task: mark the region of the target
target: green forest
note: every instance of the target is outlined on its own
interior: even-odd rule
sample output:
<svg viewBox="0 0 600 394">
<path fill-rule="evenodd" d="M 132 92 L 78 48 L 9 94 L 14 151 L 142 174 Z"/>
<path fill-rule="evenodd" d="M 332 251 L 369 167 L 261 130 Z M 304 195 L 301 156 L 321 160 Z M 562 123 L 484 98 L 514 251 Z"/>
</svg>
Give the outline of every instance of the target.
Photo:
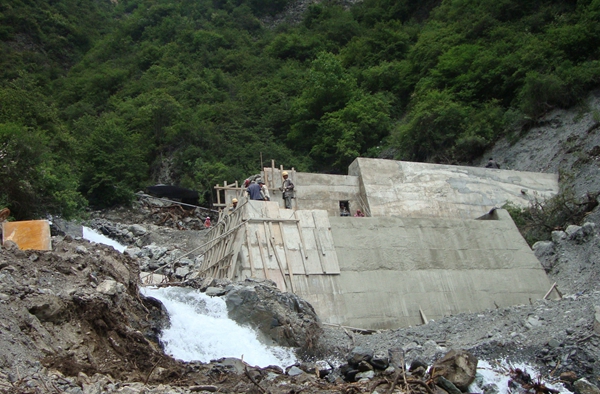
<svg viewBox="0 0 600 394">
<path fill-rule="evenodd" d="M 600 83 L 600 0 L 365 0 L 352 3 L 330 0 L 310 4 L 301 15 L 288 13 L 297 7 L 296 0 L 0 0 L 0 206 L 9 207 L 15 219 L 30 219 L 52 214 L 70 218 L 80 216 L 87 207 L 100 208 L 129 203 L 136 192 L 156 182 L 158 172 L 168 161 L 175 185 L 199 190 L 202 204 L 211 203 L 212 187 L 223 180 L 240 181 L 260 170 L 261 158 L 303 171 L 346 174 L 347 167 L 357 156 L 456 164 L 472 162 L 501 136 L 516 139 L 550 109 L 575 105 Z"/>
</svg>

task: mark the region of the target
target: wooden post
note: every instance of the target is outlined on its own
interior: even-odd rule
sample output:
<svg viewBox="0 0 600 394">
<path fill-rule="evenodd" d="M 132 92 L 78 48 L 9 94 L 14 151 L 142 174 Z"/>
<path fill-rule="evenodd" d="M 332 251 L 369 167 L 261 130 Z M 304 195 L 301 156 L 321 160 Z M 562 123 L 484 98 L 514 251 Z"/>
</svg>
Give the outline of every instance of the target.
<svg viewBox="0 0 600 394">
<path fill-rule="evenodd" d="M 422 310 L 420 306 L 419 308 L 419 312 L 422 320 L 425 325 L 429 324 L 428 323 L 428 320 L 426 316 Z"/>
<path fill-rule="evenodd" d="M 562 298 L 562 294 L 559 292 L 557 286 L 556 288 L 557 282 L 554 282 L 548 291 L 544 296 L 543 299 L 547 299 L 550 294 L 551 294 L 552 290 L 556 289 L 557 293 L 559 296 L 559 298 Z"/>
<path fill-rule="evenodd" d="M 274 172 L 275 166 L 275 162 L 273 159 L 271 162 L 271 187 L 272 189 L 275 188 L 275 177 Z"/>
<path fill-rule="evenodd" d="M 283 170 L 284 172 L 283 165 L 280 165 L 280 169 L 279 169 L 280 171 L 279 176 L 280 174 L 279 179 L 280 185 L 282 185 L 282 178 L 283 180 L 282 176 Z"/>
<path fill-rule="evenodd" d="M 291 170 L 292 174 L 291 177 L 292 181 L 295 185 L 296 183 L 296 174 L 295 169 L 293 166 Z M 297 198 L 294 198 L 293 201 L 294 209 L 296 210 L 298 209 L 298 205 Z M 294 197 L 298 196 L 297 195 L 296 191 L 294 191 Z"/>
</svg>

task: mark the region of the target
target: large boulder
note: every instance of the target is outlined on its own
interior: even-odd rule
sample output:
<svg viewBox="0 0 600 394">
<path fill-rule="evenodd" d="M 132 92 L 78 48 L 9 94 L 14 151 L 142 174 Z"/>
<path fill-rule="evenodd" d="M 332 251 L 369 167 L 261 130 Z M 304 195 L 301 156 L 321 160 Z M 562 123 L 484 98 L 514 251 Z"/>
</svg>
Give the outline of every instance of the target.
<svg viewBox="0 0 600 394">
<path fill-rule="evenodd" d="M 464 350 L 456 350 L 452 349 L 444 356 L 440 359 L 436 361 L 432 367 L 432 378 L 442 377 L 449 381 L 462 391 L 467 391 L 468 387 L 474 380 L 476 375 L 478 360 L 475 356 Z"/>
<path fill-rule="evenodd" d="M 306 351 L 315 349 L 317 340 L 322 330 L 318 321 L 318 317 L 310 304 L 294 294 L 281 292 L 272 281 L 255 282 L 248 280 L 242 284 L 233 286 L 225 296 L 229 317 L 240 324 L 248 325 L 258 330 L 264 336 L 263 340 L 283 346 L 299 347 Z"/>
</svg>

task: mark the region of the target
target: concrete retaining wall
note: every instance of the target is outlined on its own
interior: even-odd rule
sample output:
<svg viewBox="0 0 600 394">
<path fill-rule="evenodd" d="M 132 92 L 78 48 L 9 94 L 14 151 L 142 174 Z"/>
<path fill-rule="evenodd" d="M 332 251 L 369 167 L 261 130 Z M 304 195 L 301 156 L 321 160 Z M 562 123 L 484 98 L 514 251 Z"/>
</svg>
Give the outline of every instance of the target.
<svg viewBox="0 0 600 394">
<path fill-rule="evenodd" d="M 550 174 L 481 168 L 477 167 L 457 166 L 375 159 L 358 158 L 349 166 L 349 174 L 360 177 L 360 188 L 365 194 L 365 198 L 372 216 L 427 217 L 465 218 L 472 219 L 481 216 L 494 207 L 500 207 L 508 201 L 521 206 L 527 206 L 532 198 L 538 197 L 545 198 L 555 195 L 558 191 L 558 174 Z"/>
<path fill-rule="evenodd" d="M 337 276 L 294 277 L 296 293 L 311 302 L 324 322 L 362 328 L 391 328 L 423 323 L 419 308 L 428 319 L 438 319 L 443 316 L 463 312 L 473 312 L 498 307 L 528 303 L 530 299 L 542 298 L 551 285 L 541 265 L 519 233 L 507 212 L 498 209 L 499 220 L 489 220 L 369 218 L 330 218 L 331 226 L 341 273 Z"/>
<path fill-rule="evenodd" d="M 349 201 L 350 205 L 350 209 L 352 213 L 358 208 L 362 210 L 358 192 L 358 177 L 345 175 L 337 175 L 306 173 L 296 173 L 296 183 L 297 187 L 296 196 L 298 209 L 307 210 L 317 209 L 322 210 L 326 210 L 330 216 L 339 216 L 339 201 Z"/>
</svg>

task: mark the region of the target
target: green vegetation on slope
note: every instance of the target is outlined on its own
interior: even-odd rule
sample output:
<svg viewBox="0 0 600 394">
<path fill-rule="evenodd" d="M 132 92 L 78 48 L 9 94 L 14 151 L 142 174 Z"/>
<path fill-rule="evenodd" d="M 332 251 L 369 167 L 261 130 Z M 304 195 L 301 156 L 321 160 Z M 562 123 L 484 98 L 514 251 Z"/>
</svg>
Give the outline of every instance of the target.
<svg viewBox="0 0 600 394">
<path fill-rule="evenodd" d="M 407 0 L 365 0 L 348 9 L 331 0 L 309 6 L 300 23 L 268 27 L 259 19 L 280 14 L 293 0 L 130 0 L 117 3 L 99 0 L 87 9 L 74 0 L 0 2 L 3 48 L 12 54 L 4 62 L 0 116 L 0 143 L 14 140 L 15 130 L 48 137 L 56 184 L 70 200 L 63 212 L 81 205 L 80 194 L 96 207 L 129 201 L 133 192 L 152 182 L 164 158 L 174 158 L 173 171 L 179 185 L 199 189 L 208 203 L 214 183 L 242 178 L 259 170 L 261 157 L 305 171 L 342 173 L 356 156 L 380 156 L 400 159 L 451 163 L 471 161 L 503 134 L 518 132 L 551 108 L 572 106 L 600 81 L 600 0 L 567 1 L 453 0 L 414 2 Z M 34 162 L 31 173 L 19 175 L 41 184 L 35 174 L 43 171 Z M 15 209 L 15 196 L 2 189 L 1 199 Z M 55 212 L 60 203 L 46 206 Z M 27 138 L 16 142 L 27 145 Z"/>
</svg>

